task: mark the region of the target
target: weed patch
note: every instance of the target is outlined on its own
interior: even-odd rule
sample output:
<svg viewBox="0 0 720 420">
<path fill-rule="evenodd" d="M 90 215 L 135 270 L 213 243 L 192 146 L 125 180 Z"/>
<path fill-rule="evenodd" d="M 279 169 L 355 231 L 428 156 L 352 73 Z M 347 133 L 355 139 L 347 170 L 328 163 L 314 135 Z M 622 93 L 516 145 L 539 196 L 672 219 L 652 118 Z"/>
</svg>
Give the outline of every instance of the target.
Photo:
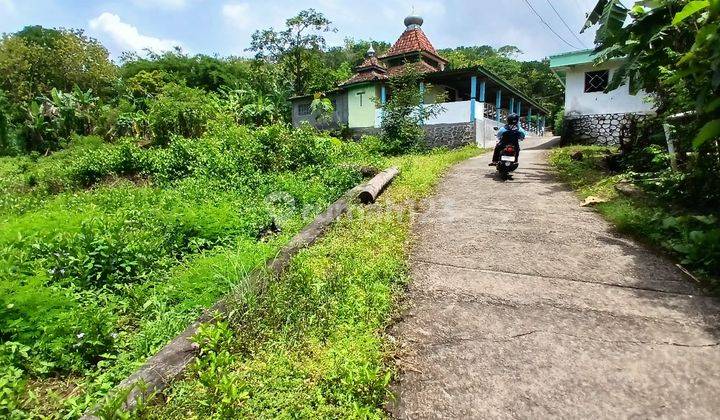
<svg viewBox="0 0 720 420">
<path fill-rule="evenodd" d="M 111 145 L 79 137 L 73 145 L 48 157 L 32 156 L 0 159 L 0 178 L 0 350 L 0 416 L 79 416 L 193 320 L 206 308 L 233 289 L 245 290 L 247 274 L 273 256 L 291 236 L 345 191 L 362 180 L 359 168 L 378 161 L 358 144 L 340 142 L 308 129 L 292 130 L 280 125 L 251 130 L 241 127 L 212 126 L 201 140 L 174 139 L 164 148 L 143 149 L 126 140 Z M 139 185 L 132 182 L 104 183 L 109 177 L 147 180 Z"/>
<path fill-rule="evenodd" d="M 406 263 L 410 215 L 417 200 L 428 194 L 441 175 L 451 164 L 477 154 L 478 149 L 468 149 L 394 158 L 392 162 L 401 165 L 401 174 L 374 207 L 356 207 L 333 227 L 326 237 L 294 258 L 288 270 L 281 279 L 269 279 L 264 294 L 244 301 L 235 314 L 216 326 L 203 329 L 196 338 L 201 347 L 201 355 L 185 379 L 166 392 L 164 403 L 141 410 L 137 415 L 150 418 L 211 417 L 229 418 L 310 417 L 337 418 L 381 418 L 385 416 L 382 405 L 389 398 L 388 387 L 394 373 L 387 361 L 393 349 L 384 336 L 396 301 L 408 280 Z"/>
</svg>

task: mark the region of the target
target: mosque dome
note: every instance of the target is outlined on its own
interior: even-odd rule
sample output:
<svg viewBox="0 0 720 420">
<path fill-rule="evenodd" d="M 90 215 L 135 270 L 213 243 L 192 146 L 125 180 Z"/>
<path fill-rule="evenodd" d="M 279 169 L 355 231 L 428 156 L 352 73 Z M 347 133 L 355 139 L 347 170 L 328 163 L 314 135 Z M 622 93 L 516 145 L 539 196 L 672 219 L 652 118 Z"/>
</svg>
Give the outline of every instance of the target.
<svg viewBox="0 0 720 420">
<path fill-rule="evenodd" d="M 415 29 L 421 27 L 424 21 L 422 17 L 418 15 L 414 14 L 411 15 L 405 18 L 404 23 L 408 30 L 409 29 Z"/>
</svg>

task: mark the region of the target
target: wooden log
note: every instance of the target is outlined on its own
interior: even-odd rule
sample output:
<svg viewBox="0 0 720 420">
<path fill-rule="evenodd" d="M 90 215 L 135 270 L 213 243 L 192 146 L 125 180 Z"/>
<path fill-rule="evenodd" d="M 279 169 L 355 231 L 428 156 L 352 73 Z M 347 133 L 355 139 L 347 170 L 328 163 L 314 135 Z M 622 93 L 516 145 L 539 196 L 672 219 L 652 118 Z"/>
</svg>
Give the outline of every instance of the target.
<svg viewBox="0 0 720 420">
<path fill-rule="evenodd" d="M 365 185 L 359 196 L 360 201 L 364 204 L 374 203 L 377 198 L 389 184 L 399 173 L 399 169 L 396 167 L 391 167 L 378 174 Z"/>
<path fill-rule="evenodd" d="M 191 340 L 201 326 L 215 323 L 221 316 L 230 313 L 230 303 L 242 297 L 231 294 L 215 304 L 179 335 L 143 364 L 139 369 L 124 380 L 108 395 L 112 397 L 122 391 L 128 392 L 122 408 L 128 411 L 135 409 L 140 401 L 162 391 L 180 376 L 197 355 L 199 346 Z M 393 167 L 384 171 L 365 185 L 357 186 L 349 190 L 295 236 L 282 249 L 275 258 L 267 263 L 264 268 L 254 271 L 250 276 L 249 284 L 257 286 L 261 292 L 264 287 L 263 278 L 268 275 L 279 276 L 287 267 L 294 256 L 302 249 L 313 244 L 323 235 L 330 225 L 348 210 L 350 206 L 362 193 L 367 191 L 372 194 L 373 200 L 380 194 L 385 187 L 398 173 L 398 169 Z M 80 418 L 87 420 L 100 418 L 97 414 L 103 406 L 98 404 Z"/>
</svg>

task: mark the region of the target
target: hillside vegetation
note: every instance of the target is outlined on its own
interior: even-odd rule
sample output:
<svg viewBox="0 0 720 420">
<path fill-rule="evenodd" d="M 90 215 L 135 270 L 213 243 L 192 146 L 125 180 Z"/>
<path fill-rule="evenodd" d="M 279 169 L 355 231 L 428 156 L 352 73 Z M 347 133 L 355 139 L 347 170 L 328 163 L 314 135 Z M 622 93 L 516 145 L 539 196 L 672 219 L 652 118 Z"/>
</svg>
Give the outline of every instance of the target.
<svg viewBox="0 0 720 420">
<path fill-rule="evenodd" d="M 247 273 L 267 260 L 303 225 L 362 178 L 358 167 L 378 162 L 362 144 L 342 142 L 310 130 L 290 130 L 280 125 L 254 129 L 216 126 L 198 140 L 175 139 L 166 148 L 142 149 L 130 142 L 107 145 L 92 138 L 79 138 L 63 152 L 42 158 L 21 157 L 0 159 L 3 199 L 0 208 L 0 316 L 3 410 L 5 414 L 24 412 L 78 414 L 191 322 L 200 312 L 234 287 L 242 287 Z"/>
</svg>

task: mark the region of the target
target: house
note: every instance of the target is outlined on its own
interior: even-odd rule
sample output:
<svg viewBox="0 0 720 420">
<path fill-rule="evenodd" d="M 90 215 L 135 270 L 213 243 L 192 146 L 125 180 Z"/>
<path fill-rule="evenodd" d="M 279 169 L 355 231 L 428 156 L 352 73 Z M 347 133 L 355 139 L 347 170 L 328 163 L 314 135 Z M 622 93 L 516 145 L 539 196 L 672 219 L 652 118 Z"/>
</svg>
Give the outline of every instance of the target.
<svg viewBox="0 0 720 420">
<path fill-rule="evenodd" d="M 418 88 L 422 90 L 425 104 L 440 104 L 443 111 L 435 117 L 425 121 L 426 140 L 430 146 L 457 146 L 474 143 L 484 147 L 494 143 L 494 128 L 510 111 L 521 115 L 521 123 L 527 130 L 537 133 L 544 132 L 545 121 L 548 111 L 529 97 L 481 66 L 459 69 L 447 69 L 448 61 L 439 54 L 422 30 L 423 20 L 420 16 L 408 16 L 404 22 L 406 29 L 392 47 L 383 56 L 377 56 L 372 47 L 368 50 L 365 60 L 355 68 L 355 74 L 335 90 L 326 93 L 334 106 L 333 126 L 346 125 L 355 136 L 378 133 L 382 119 L 382 106 L 391 94 L 387 82 L 392 76 L 402 72 L 405 66 L 412 65 L 419 69 L 424 79 Z M 292 98 L 292 120 L 295 127 L 305 122 L 318 125 L 311 111 L 312 94 Z"/>
<path fill-rule="evenodd" d="M 565 118 L 563 140 L 568 142 L 610 145 L 618 144 L 623 138 L 627 137 L 638 121 L 654 113 L 652 104 L 647 94 L 641 91 L 636 95 L 632 95 L 627 83 L 610 92 L 605 91 L 614 74 L 620 67 L 622 63 L 621 59 L 607 61 L 601 64 L 595 63 L 595 56 L 592 50 L 584 50 L 550 56 L 550 67 L 558 75 L 565 86 Z"/>
</svg>

